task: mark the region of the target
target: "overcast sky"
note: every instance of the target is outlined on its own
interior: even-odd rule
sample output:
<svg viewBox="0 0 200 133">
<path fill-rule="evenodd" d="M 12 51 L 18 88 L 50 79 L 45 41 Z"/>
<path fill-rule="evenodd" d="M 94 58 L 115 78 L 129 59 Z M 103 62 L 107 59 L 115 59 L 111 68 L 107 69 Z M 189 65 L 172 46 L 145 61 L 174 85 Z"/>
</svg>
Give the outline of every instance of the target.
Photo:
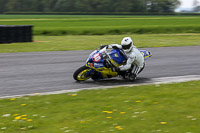
<svg viewBox="0 0 200 133">
<path fill-rule="evenodd" d="M 192 8 L 193 6 L 193 4 L 194 0 L 178 0 L 182 3 L 181 6 L 178 8 Z M 200 0 L 198 0 L 199 2 L 200 4 Z"/>
</svg>

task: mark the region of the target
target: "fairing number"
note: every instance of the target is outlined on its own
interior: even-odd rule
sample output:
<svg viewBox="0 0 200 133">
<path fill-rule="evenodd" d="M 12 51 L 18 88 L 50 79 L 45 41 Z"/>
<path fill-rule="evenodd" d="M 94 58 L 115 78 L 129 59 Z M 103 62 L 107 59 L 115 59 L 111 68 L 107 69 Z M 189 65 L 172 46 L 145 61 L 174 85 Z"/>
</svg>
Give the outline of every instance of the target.
<svg viewBox="0 0 200 133">
<path fill-rule="evenodd" d="M 98 62 L 101 60 L 101 55 L 98 53 L 93 56 L 93 61 Z"/>
</svg>

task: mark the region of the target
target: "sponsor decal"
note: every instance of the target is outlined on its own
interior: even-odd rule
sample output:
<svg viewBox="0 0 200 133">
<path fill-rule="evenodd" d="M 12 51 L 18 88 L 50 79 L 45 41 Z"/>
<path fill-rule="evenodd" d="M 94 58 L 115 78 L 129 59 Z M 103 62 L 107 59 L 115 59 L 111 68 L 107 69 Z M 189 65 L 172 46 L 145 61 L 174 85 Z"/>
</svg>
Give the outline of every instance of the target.
<svg viewBox="0 0 200 133">
<path fill-rule="evenodd" d="M 103 63 L 94 63 L 94 67 L 98 68 L 103 67 L 104 67 Z"/>
<path fill-rule="evenodd" d="M 142 52 L 143 57 L 144 55 L 144 53 Z"/>
<path fill-rule="evenodd" d="M 92 57 L 93 61 L 98 62 L 101 60 L 101 55 L 98 53 L 96 54 Z"/>
</svg>

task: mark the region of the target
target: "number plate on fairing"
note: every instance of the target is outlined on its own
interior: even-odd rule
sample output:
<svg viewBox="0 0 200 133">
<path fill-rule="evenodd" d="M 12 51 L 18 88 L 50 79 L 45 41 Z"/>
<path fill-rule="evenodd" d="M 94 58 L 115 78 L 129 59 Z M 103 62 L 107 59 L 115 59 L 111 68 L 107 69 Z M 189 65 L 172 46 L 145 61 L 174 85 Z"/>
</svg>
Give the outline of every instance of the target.
<svg viewBox="0 0 200 133">
<path fill-rule="evenodd" d="M 99 62 L 100 61 L 102 57 L 101 56 L 98 52 L 97 54 L 93 55 L 93 57 L 92 58 L 94 62 Z"/>
</svg>

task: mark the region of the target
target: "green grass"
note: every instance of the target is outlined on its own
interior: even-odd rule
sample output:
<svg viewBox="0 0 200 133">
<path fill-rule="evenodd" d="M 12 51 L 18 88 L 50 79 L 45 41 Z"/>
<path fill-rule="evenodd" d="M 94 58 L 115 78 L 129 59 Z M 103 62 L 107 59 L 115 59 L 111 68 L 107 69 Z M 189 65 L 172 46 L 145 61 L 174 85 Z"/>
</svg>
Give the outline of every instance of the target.
<svg viewBox="0 0 200 133">
<path fill-rule="evenodd" d="M 101 35 L 95 35 L 91 36 L 87 35 L 78 35 L 70 36 L 72 35 L 64 36 L 35 36 L 34 38 L 35 42 L 29 43 L 18 43 L 4 44 L 0 44 L 0 53 L 22 52 L 29 52 L 48 51 L 56 51 L 77 50 L 91 50 L 95 49 L 101 45 L 102 44 L 110 44 L 115 43 L 120 44 L 122 38 L 126 36 L 128 36 L 132 37 L 136 46 L 141 48 L 142 47 L 160 47 L 181 46 L 187 46 L 200 45 L 200 34 L 196 34 L 192 33 L 194 34 L 148 34 L 136 35 L 138 34 L 132 35 Z"/>
<path fill-rule="evenodd" d="M 190 132 L 193 133 L 199 133 L 200 129 L 199 125 L 200 121 L 199 105 L 200 101 L 200 81 L 172 84 L 166 84 L 145 86 L 131 87 L 124 87 L 108 89 L 92 90 L 86 90 L 75 93 L 69 93 L 56 95 L 24 97 L 12 99 L 0 99 L 0 133 L 19 133 L 23 132 L 32 133 L 62 133 L 66 132 L 77 133 L 99 133 L 103 132 L 107 133 L 111 132 L 116 133 L 152 133 L 159 132 L 182 133 Z"/>
<path fill-rule="evenodd" d="M 121 39 L 125 36 L 131 36 L 134 40 L 137 47 L 160 47 L 177 46 L 181 46 L 200 45 L 200 17 L 196 16 L 143 16 L 103 15 L 36 15 L 0 15 L 0 21 L 1 25 L 34 25 L 34 38 L 35 42 L 31 43 L 20 43 L 4 44 L 0 44 L 0 53 L 17 52 L 27 52 L 50 51 L 77 50 L 83 50 L 96 49 L 101 44 L 120 43 Z M 50 36 L 43 36 L 48 35 Z"/>
<path fill-rule="evenodd" d="M 200 17 L 196 16 L 121 16 L 115 15 L 117 16 L 102 15 L 104 16 L 98 15 L 95 16 L 91 15 L 0 15 L 0 23 L 3 25 L 34 25 L 34 34 L 37 35 L 96 35 L 115 34 L 119 34 L 138 33 L 136 34 L 153 33 L 200 33 Z"/>
</svg>

